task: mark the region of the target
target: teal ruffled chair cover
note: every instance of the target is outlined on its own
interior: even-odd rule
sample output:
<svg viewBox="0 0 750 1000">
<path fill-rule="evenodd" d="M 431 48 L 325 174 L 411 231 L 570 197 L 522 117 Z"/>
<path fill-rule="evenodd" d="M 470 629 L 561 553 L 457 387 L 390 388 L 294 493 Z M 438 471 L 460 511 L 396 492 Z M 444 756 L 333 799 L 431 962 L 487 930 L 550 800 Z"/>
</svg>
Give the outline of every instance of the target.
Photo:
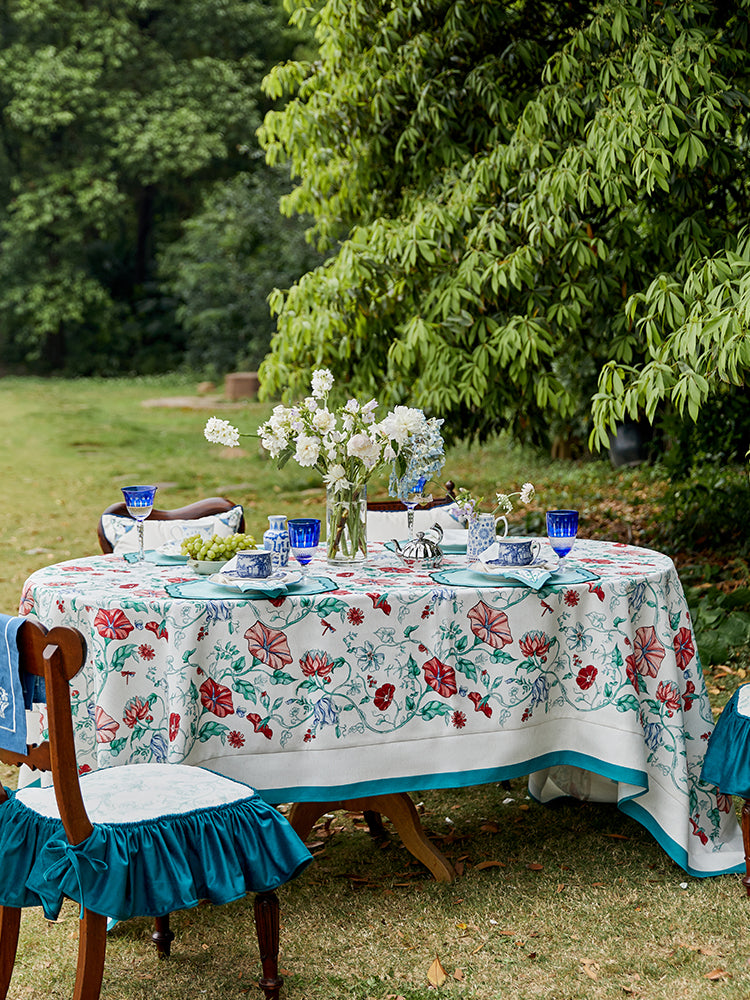
<svg viewBox="0 0 750 1000">
<path fill-rule="evenodd" d="M 121 921 L 134 916 L 161 916 L 196 905 L 203 899 L 219 904 L 239 899 L 250 892 L 272 891 L 301 872 L 313 858 L 285 818 L 249 787 L 199 767 L 151 764 L 116 767 L 83 775 L 80 782 L 87 811 L 95 829 L 89 838 L 72 847 L 65 836 L 52 788 L 31 787 L 19 790 L 0 806 L 0 905 L 21 907 L 41 904 L 48 919 L 56 919 L 65 896 L 95 912 Z"/>
<path fill-rule="evenodd" d="M 719 717 L 708 744 L 701 775 L 703 780 L 716 786 L 725 794 L 750 799 L 750 683 L 739 688 L 732 696 Z"/>
</svg>

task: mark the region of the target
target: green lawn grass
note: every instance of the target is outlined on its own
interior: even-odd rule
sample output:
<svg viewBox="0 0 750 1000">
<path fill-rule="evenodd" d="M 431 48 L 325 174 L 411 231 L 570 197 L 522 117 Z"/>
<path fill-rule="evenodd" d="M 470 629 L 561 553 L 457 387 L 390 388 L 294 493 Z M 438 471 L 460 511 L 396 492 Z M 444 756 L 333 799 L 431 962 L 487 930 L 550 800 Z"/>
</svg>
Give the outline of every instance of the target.
<svg viewBox="0 0 750 1000">
<path fill-rule="evenodd" d="M 671 861 L 643 828 L 611 807 L 571 803 L 546 809 L 529 800 L 521 778 L 508 791 L 499 785 L 415 794 L 426 830 L 462 873 L 454 886 L 437 885 L 394 838 L 382 845 L 371 839 L 359 815 L 326 817 L 314 831 L 316 862 L 296 881 L 282 890 L 282 962 L 287 1000 L 427 1000 L 436 996 L 466 1000 L 577 1000 L 583 998 L 663 1000 L 750 997 L 748 906 L 738 875 L 694 880 Z M 194 383 L 175 377 L 116 381 L 0 379 L 1 489 L 0 547 L 5 571 L 0 582 L 0 608 L 14 614 L 25 578 L 39 566 L 97 552 L 96 523 L 103 508 L 120 497 L 120 487 L 134 481 L 159 483 L 158 506 L 175 506 L 219 492 L 245 505 L 248 529 L 260 537 L 270 513 L 323 515 L 324 493 L 317 474 L 289 465 L 282 473 L 260 455 L 256 438 L 246 438 L 240 451 L 210 446 L 201 436 L 206 417 L 217 411 L 251 432 L 271 409 L 266 404 L 248 404 L 236 410 L 144 404 L 194 395 Z M 606 462 L 560 463 L 497 439 L 481 447 L 462 445 L 450 450 L 444 476 L 480 492 L 516 489 L 526 480 L 535 482 L 539 494 L 531 512 L 514 514 L 514 525 L 540 531 L 545 508 L 572 505 L 582 510 L 582 534 L 649 543 L 666 485 L 658 469 L 614 471 Z M 175 1000 L 257 996 L 258 961 L 250 900 L 224 907 L 203 906 L 173 917 L 177 937 L 170 962 L 160 964 L 149 941 L 150 922 L 142 919 L 118 926 L 110 935 L 103 995 L 111 1000 Z M 49 1000 L 71 996 L 78 911 L 70 904 L 55 925 L 30 910 L 24 915 L 20 956 L 10 997 Z M 747 647 L 734 649 L 707 673 L 713 700 L 719 706 L 746 673 Z M 438 990 L 429 987 L 427 975 L 436 955 L 449 976 Z M 682 556 L 684 562 L 699 567 L 707 557 Z"/>
</svg>

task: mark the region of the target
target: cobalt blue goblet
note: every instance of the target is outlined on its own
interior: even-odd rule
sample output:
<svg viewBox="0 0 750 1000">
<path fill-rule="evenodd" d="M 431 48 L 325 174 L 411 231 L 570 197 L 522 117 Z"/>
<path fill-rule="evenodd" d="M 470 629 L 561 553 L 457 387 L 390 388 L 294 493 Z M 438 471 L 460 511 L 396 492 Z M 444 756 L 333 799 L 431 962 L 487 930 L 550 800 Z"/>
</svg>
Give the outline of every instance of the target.
<svg viewBox="0 0 750 1000">
<path fill-rule="evenodd" d="M 287 522 L 290 545 L 291 549 L 301 568 L 304 573 L 318 545 L 320 539 L 321 523 L 320 519 L 308 518 L 291 518 Z"/>
<path fill-rule="evenodd" d="M 126 506 L 129 515 L 136 520 L 138 528 L 139 550 L 137 556 L 138 560 L 144 560 L 144 547 L 143 522 L 152 512 L 157 485 L 136 485 L 122 488 Z"/>
<path fill-rule="evenodd" d="M 578 527 L 578 510 L 552 510 L 547 512 L 546 519 L 548 539 L 553 549 L 558 556 L 561 564 L 563 560 L 570 552 L 576 539 Z"/>
</svg>

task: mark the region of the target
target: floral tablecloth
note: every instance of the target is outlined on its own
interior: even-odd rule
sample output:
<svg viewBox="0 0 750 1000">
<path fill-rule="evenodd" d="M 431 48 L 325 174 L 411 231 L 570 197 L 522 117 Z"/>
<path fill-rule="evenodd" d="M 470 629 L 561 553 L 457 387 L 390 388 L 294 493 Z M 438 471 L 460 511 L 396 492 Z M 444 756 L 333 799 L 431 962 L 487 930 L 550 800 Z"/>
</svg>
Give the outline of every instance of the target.
<svg viewBox="0 0 750 1000">
<path fill-rule="evenodd" d="M 81 766 L 93 768 L 147 760 L 197 763 L 253 784 L 269 801 L 330 801 L 389 792 L 464 786 L 530 774 L 529 790 L 542 801 L 563 793 L 613 801 L 647 828 L 676 862 L 695 875 L 744 870 L 741 839 L 730 799 L 700 781 L 700 769 L 713 722 L 685 598 L 671 559 L 652 550 L 580 539 L 569 559 L 569 568 L 537 590 L 487 581 L 474 586 L 451 585 L 450 569 L 466 560 L 451 555 L 439 575 L 408 570 L 384 546 L 372 546 L 368 564 L 350 571 L 330 568 L 321 557 L 311 563 L 311 574 L 327 579 L 325 592 L 305 596 L 172 598 L 165 589 L 193 577 L 187 567 L 131 563 L 114 555 L 75 560 L 38 570 L 26 582 L 20 610 L 49 626 L 64 624 L 79 627 L 88 641 L 88 664 L 73 682 L 73 709 Z"/>
</svg>

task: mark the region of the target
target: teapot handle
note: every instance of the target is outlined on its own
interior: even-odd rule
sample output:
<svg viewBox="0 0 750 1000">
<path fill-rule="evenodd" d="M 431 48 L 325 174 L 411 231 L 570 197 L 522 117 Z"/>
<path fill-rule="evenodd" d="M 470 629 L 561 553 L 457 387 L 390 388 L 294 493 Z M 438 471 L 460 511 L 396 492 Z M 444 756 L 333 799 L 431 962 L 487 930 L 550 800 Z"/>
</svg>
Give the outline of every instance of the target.
<svg viewBox="0 0 750 1000">
<path fill-rule="evenodd" d="M 436 522 L 424 533 L 425 537 L 430 535 L 434 535 L 436 543 L 439 544 L 443 537 L 444 532 L 442 526 Z"/>
</svg>

